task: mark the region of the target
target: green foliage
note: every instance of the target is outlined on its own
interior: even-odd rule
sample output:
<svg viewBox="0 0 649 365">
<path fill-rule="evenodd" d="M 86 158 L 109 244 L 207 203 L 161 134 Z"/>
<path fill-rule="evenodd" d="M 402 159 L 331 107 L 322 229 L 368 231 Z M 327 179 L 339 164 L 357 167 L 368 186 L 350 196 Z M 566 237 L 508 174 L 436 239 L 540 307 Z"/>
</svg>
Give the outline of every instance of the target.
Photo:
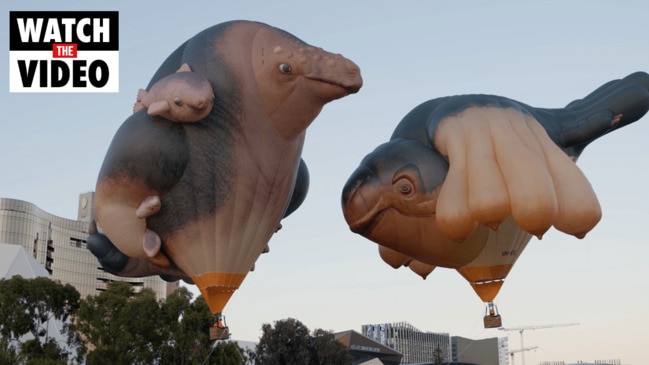
<svg viewBox="0 0 649 365">
<path fill-rule="evenodd" d="M 241 365 L 244 360 L 243 351 L 236 342 L 226 341 L 228 342 L 218 342 L 212 353 L 209 358 L 209 364 L 218 365 Z"/>
<path fill-rule="evenodd" d="M 18 355 L 17 350 L 14 346 L 10 346 L 10 342 L 8 338 L 2 337 L 0 340 L 0 365 L 12 365 L 18 363 Z"/>
<path fill-rule="evenodd" d="M 116 281 L 108 286 L 107 290 L 96 296 L 89 296 L 81 302 L 76 323 L 76 327 L 92 350 L 88 354 L 88 362 L 95 364 L 118 363 L 116 362 L 129 363 L 136 359 L 131 349 L 131 335 L 128 321 L 124 322 L 126 316 L 122 314 L 125 310 L 129 300 L 134 293 L 130 284 Z"/>
<path fill-rule="evenodd" d="M 289 365 L 293 364 L 308 365 L 329 365 L 352 364 L 352 359 L 344 345 L 336 340 L 331 332 L 317 329 L 311 334 L 306 326 L 296 319 L 290 318 L 284 320 L 276 321 L 274 327 L 269 324 L 263 324 L 262 329 L 263 334 L 254 354 L 255 365 Z"/>
<path fill-rule="evenodd" d="M 204 299 L 200 295 L 195 301 L 191 302 L 191 294 L 186 288 L 181 288 L 168 298 L 166 302 L 162 307 L 163 317 L 167 317 L 171 325 L 167 342 L 162 351 L 161 364 L 189 364 L 240 365 L 244 359 L 241 348 L 234 342 L 226 341 L 220 341 L 216 343 L 209 338 L 209 327 L 213 325 L 213 317 Z"/>
<path fill-rule="evenodd" d="M 42 345 L 38 339 L 34 339 L 25 342 L 21 348 L 21 354 L 28 355 L 26 365 L 34 364 L 63 365 L 67 365 L 67 356 L 60 351 L 56 342 L 50 339 Z"/>
<path fill-rule="evenodd" d="M 337 341 L 332 332 L 319 329 L 313 330 L 312 341 L 312 364 L 328 365 L 331 364 L 351 364 L 353 360 L 346 347 L 341 342 Z"/>
<path fill-rule="evenodd" d="M 209 338 L 209 328 L 213 323 L 212 314 L 201 296 L 192 302 L 192 294 L 185 288 L 179 288 L 164 301 L 156 301 L 153 291 L 145 290 L 135 294 L 130 284 L 119 282 L 110 283 L 107 290 L 96 296 L 82 300 L 78 313 L 76 328 L 86 341 L 89 351 L 87 357 L 89 364 L 174 364 L 232 364 L 240 365 L 242 361 L 241 351 L 235 343 L 220 343 L 213 349 L 213 342 Z"/>
<path fill-rule="evenodd" d="M 26 279 L 15 275 L 12 279 L 0 279 L 0 347 L 0 364 L 6 363 L 47 364 L 66 364 L 70 354 L 67 350 L 74 350 L 78 345 L 75 334 L 66 324 L 62 329 L 60 335 L 68 341 L 64 344 L 58 344 L 52 338 L 51 334 L 47 332 L 48 323 L 52 320 L 57 320 L 64 324 L 70 315 L 74 315 L 79 307 L 79 293 L 74 287 L 68 284 L 64 285 L 43 277 L 32 279 Z"/>
<path fill-rule="evenodd" d="M 270 324 L 262 324 L 262 330 L 263 334 L 257 346 L 257 365 L 263 365 L 302 364 L 308 364 L 310 356 L 310 351 L 309 347 L 310 337 L 308 328 L 296 319 L 289 318 L 285 320 L 276 321 L 274 329 Z"/>
<path fill-rule="evenodd" d="M 191 303 L 191 293 L 185 288 L 180 288 L 173 294 L 169 296 L 161 308 L 161 319 L 169 324 L 166 341 L 160 350 L 163 363 L 174 364 L 202 364 L 210 353 L 212 342 L 209 338 L 209 329 L 213 322 L 212 315 L 207 305 L 201 296 Z"/>
<path fill-rule="evenodd" d="M 153 292 L 145 289 L 136 294 L 130 284 L 122 282 L 114 282 L 109 285 L 106 291 L 94 297 L 90 296 L 81 302 L 78 315 L 77 328 L 91 346 L 91 350 L 88 354 L 88 362 L 95 364 L 152 364 L 157 355 L 157 351 L 163 344 L 165 327 L 160 318 L 160 307 Z"/>
<path fill-rule="evenodd" d="M 0 280 L 0 365 L 11 364 L 65 365 L 86 360 L 90 364 L 140 364 L 181 365 L 198 364 L 239 365 L 249 360 L 242 349 L 234 342 L 222 341 L 215 343 L 209 337 L 209 329 L 213 322 L 212 314 L 201 296 L 192 301 L 192 294 L 185 288 L 180 288 L 163 301 L 157 301 L 153 292 L 146 289 L 136 293 L 129 283 L 115 282 L 108 285 L 107 290 L 98 295 L 79 300 L 79 293 L 70 285 L 62 285 L 46 278 L 26 280 L 18 276 L 8 280 Z M 305 364 L 328 364 L 328 362 L 312 362 L 314 348 L 320 348 L 319 352 L 322 359 L 330 359 L 330 334 L 317 332 L 311 337 L 306 328 L 297 328 L 293 336 L 310 338 L 313 342 L 300 347 L 300 352 Z M 69 320 L 63 331 L 67 348 L 75 351 L 77 357 L 73 359 L 69 352 L 58 344 L 46 330 L 47 322 L 53 319 L 64 321 Z"/>
<path fill-rule="evenodd" d="M 47 278 L 27 279 L 15 277 L 9 280 L 0 280 L 0 365 L 11 364 L 65 365 L 76 360 L 81 361 L 87 350 L 87 364 L 207 364 L 240 365 L 244 358 L 241 350 L 235 342 L 219 342 L 215 347 L 209 337 L 209 329 L 213 322 L 212 315 L 202 296 L 192 302 L 192 294 L 185 288 L 180 288 L 164 301 L 157 301 L 154 292 L 146 289 L 136 293 L 129 283 L 115 282 L 108 285 L 107 290 L 98 295 L 79 300 L 79 293 L 70 285 L 62 285 Z M 47 321 L 54 319 L 65 321 L 72 316 L 74 324 L 64 327 L 68 347 L 77 350 L 78 359 L 71 359 L 68 352 L 53 340 L 46 330 Z M 31 334 L 31 339 L 23 340 L 23 336 Z M 82 337 L 85 348 L 80 344 Z"/>
</svg>

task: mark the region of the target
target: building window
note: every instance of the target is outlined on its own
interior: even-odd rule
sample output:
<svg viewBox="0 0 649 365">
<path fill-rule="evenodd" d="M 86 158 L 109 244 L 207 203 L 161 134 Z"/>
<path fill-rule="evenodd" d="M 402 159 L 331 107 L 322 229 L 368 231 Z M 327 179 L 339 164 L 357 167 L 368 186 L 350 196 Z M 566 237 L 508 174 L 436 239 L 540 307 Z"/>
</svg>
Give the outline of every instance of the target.
<svg viewBox="0 0 649 365">
<path fill-rule="evenodd" d="M 78 248 L 86 248 L 86 240 L 72 237 L 70 237 L 70 246 L 72 246 Z"/>
</svg>

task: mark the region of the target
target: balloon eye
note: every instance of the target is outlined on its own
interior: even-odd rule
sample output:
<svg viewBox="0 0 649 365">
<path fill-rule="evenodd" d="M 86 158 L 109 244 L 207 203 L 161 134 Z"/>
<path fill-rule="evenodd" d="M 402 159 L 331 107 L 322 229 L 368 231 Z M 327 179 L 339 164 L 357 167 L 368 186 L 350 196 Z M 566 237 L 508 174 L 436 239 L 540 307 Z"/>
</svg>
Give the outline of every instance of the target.
<svg viewBox="0 0 649 365">
<path fill-rule="evenodd" d="M 284 73 L 290 73 L 292 69 L 290 65 L 285 63 L 279 65 L 279 70 Z"/>
<path fill-rule="evenodd" d="M 395 185 L 397 191 L 403 195 L 410 195 L 414 190 L 414 186 L 413 186 L 411 181 L 405 178 L 400 178 Z"/>
<path fill-rule="evenodd" d="M 181 106 L 183 102 L 182 101 L 181 99 L 177 97 L 177 98 L 174 99 L 174 104 L 178 106 Z"/>
<path fill-rule="evenodd" d="M 411 191 L 412 190 L 410 185 L 406 184 L 404 184 L 399 187 L 400 192 L 405 195 L 405 194 L 409 194 Z"/>
<path fill-rule="evenodd" d="M 403 177 L 398 177 L 393 180 L 392 186 L 395 194 L 400 194 L 406 196 L 412 195 L 415 191 L 415 187 L 413 183 L 409 178 Z"/>
</svg>

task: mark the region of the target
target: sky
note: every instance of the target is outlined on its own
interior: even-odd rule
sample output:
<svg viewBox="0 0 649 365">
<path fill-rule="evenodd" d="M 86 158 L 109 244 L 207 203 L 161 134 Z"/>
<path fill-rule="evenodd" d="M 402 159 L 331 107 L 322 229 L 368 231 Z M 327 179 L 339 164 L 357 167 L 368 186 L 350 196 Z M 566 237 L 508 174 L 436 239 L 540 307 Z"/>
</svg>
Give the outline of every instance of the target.
<svg viewBox="0 0 649 365">
<path fill-rule="evenodd" d="M 425 281 L 406 268 L 395 270 L 382 262 L 375 243 L 351 232 L 343 219 L 340 203 L 341 188 L 364 156 L 389 138 L 399 120 L 421 102 L 441 96 L 476 93 L 501 95 L 538 107 L 561 107 L 605 83 L 637 71 L 649 71 L 648 3 L 644 1 L 424 1 L 420 0 L 360 2 L 332 0 L 326 2 L 280 1 L 206 1 L 202 2 L 124 1 L 93 3 L 81 1 L 7 1 L 0 4 L 5 32 L 9 10 L 118 10 L 120 19 L 119 92 L 94 94 L 9 93 L 9 57 L 0 57 L 0 96 L 3 112 L 0 122 L 0 197 L 25 200 L 50 213 L 75 220 L 79 193 L 94 190 L 97 174 L 114 133 L 131 112 L 138 88 L 145 88 L 156 69 L 177 46 L 200 31 L 218 23 L 239 19 L 260 21 L 288 31 L 308 43 L 348 57 L 360 66 L 365 85 L 359 93 L 328 103 L 309 128 L 302 156 L 309 166 L 311 183 L 308 196 L 300 209 L 282 222 L 283 227 L 270 241 L 270 253 L 261 256 L 224 311 L 234 339 L 256 341 L 261 335 L 262 324 L 293 317 L 312 329 L 361 331 L 362 324 L 407 322 L 423 331 L 441 332 L 474 339 L 509 336 L 510 350 L 521 349 L 519 332 L 483 328 L 484 305 L 456 270 L 437 268 Z M 641 365 L 649 360 L 646 350 L 649 300 L 646 279 L 649 275 L 649 240 L 644 229 L 649 221 L 648 166 L 644 156 L 648 154 L 649 116 L 592 143 L 577 162 L 597 193 L 604 214 L 600 222 L 582 241 L 552 229 L 539 241 L 533 238 L 511 271 L 496 300 L 505 328 L 558 325 L 523 332 L 525 347 L 538 347 L 525 353 L 525 363 L 619 359 L 625 364 Z M 7 36 L 0 38 L 0 49 L 9 49 Z M 521 364 L 521 353 L 515 353 L 515 363 Z"/>
</svg>

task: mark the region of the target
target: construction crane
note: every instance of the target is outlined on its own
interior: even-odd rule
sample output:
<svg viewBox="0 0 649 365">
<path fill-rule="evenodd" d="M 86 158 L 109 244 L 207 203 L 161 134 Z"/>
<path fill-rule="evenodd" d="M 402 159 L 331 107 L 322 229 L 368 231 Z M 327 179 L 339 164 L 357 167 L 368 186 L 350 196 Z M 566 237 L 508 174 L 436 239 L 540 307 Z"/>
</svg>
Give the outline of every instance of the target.
<svg viewBox="0 0 649 365">
<path fill-rule="evenodd" d="M 541 325 L 535 326 L 525 326 L 509 328 L 499 327 L 498 330 L 509 331 L 518 331 L 520 334 L 520 350 L 517 352 L 521 352 L 522 365 L 525 365 L 525 360 L 524 353 L 526 350 L 524 347 L 524 339 L 523 332 L 526 330 L 532 330 L 548 328 L 561 327 L 568 326 L 579 325 L 579 323 L 566 323 L 562 324 Z M 511 354 L 511 355 L 513 359 L 513 354 Z"/>
<path fill-rule="evenodd" d="M 514 358 L 514 354 L 518 352 L 530 351 L 538 348 L 538 346 L 534 346 L 532 347 L 523 348 L 519 349 L 510 351 L 508 353 L 511 357 L 512 360 L 511 365 L 515 365 Z"/>
</svg>

